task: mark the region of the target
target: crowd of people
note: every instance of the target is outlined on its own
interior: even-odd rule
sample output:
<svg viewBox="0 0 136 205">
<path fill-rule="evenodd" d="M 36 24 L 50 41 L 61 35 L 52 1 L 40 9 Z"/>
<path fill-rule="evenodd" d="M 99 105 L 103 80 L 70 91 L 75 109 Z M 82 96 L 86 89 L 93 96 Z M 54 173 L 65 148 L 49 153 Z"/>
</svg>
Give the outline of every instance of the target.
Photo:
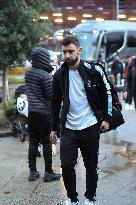
<svg viewBox="0 0 136 205">
<path fill-rule="evenodd" d="M 112 81 L 114 85 L 118 88 L 121 84 L 122 85 L 123 91 L 123 98 L 125 101 L 125 109 L 128 110 L 134 110 L 134 107 L 136 110 L 136 57 L 134 56 L 126 56 L 126 57 L 125 61 L 121 61 L 121 59 L 119 55 L 116 55 L 112 65 L 111 68 L 111 73 L 113 76 Z M 134 101 L 134 105 L 133 107 L 133 103 Z"/>
</svg>

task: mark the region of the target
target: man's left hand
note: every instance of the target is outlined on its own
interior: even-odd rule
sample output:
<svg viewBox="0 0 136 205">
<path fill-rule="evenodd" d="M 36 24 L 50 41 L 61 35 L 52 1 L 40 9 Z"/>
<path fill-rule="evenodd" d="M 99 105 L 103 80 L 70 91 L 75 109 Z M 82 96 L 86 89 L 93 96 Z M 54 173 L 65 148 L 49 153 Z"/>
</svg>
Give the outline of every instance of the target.
<svg viewBox="0 0 136 205">
<path fill-rule="evenodd" d="M 56 144 L 57 142 L 57 136 L 55 131 L 51 131 L 50 136 L 50 140 L 52 144 Z"/>
<path fill-rule="evenodd" d="M 100 129 L 103 134 L 104 132 L 108 131 L 109 127 L 109 123 L 107 121 L 103 121 L 101 124 Z"/>
</svg>

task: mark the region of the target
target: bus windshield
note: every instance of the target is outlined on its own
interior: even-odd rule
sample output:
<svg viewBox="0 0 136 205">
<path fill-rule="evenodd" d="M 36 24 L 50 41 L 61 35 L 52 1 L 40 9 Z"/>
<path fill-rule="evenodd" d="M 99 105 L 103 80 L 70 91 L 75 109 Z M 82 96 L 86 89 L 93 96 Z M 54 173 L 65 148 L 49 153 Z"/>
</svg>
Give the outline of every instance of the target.
<svg viewBox="0 0 136 205">
<path fill-rule="evenodd" d="M 81 56 L 82 59 L 91 60 L 92 58 L 92 53 L 93 47 L 92 49 L 93 36 L 91 32 L 77 32 L 79 33 L 75 33 L 78 38 L 80 42 L 80 46 L 83 48 Z"/>
</svg>

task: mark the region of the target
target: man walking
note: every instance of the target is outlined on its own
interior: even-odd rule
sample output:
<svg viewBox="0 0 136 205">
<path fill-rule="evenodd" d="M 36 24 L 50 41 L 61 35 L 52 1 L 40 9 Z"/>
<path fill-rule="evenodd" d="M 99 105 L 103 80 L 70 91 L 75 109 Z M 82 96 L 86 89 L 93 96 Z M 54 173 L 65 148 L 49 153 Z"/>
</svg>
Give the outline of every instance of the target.
<svg viewBox="0 0 136 205">
<path fill-rule="evenodd" d="M 43 181 L 47 182 L 60 179 L 60 174 L 55 174 L 52 168 L 52 148 L 50 138 L 51 126 L 50 122 L 51 116 L 51 107 L 52 85 L 52 77 L 50 73 L 53 70 L 50 64 L 50 57 L 48 52 L 45 48 L 39 47 L 37 47 L 32 50 L 32 69 L 27 72 L 25 77 L 26 87 L 28 99 L 28 110 L 29 112 L 28 117 L 29 139 L 28 161 L 30 170 L 29 179 L 29 181 L 34 181 L 41 176 L 40 175 L 40 174 L 37 170 L 36 164 L 36 160 L 39 142 L 43 145 L 43 153 L 45 164 L 45 171 Z"/>
<path fill-rule="evenodd" d="M 56 132 L 59 125 L 59 114 L 61 108 L 61 116 L 60 121 L 62 129 L 62 133 L 60 141 L 60 153 L 62 172 L 64 183 L 67 193 L 68 198 L 65 203 L 65 205 L 79 205 L 78 196 L 76 189 L 76 181 L 75 166 L 77 163 L 78 152 L 78 148 L 80 148 L 83 158 L 84 163 L 86 170 L 86 185 L 85 200 L 84 205 L 93 205 L 94 203 L 96 192 L 98 176 L 97 174 L 98 152 L 99 147 L 100 129 L 103 133 L 109 129 L 109 121 L 111 117 L 112 109 L 112 100 L 111 96 L 110 87 L 103 72 L 100 67 L 97 66 L 96 69 L 93 69 L 90 64 L 79 59 L 82 51 L 79 41 L 76 36 L 70 35 L 63 40 L 62 45 L 62 49 L 64 54 L 65 60 L 60 69 L 54 74 L 53 83 L 52 110 L 52 131 L 50 135 L 52 142 L 56 142 Z M 99 110 L 103 115 L 103 120 L 101 121 L 99 114 Z M 62 110 L 61 107 L 61 102 L 62 104 Z"/>
<path fill-rule="evenodd" d="M 121 85 L 121 80 L 123 77 L 123 65 L 121 61 L 120 60 L 120 56 L 117 54 L 115 57 L 115 59 L 112 65 L 111 69 L 112 73 L 114 76 L 114 81 L 115 85 Z"/>
</svg>

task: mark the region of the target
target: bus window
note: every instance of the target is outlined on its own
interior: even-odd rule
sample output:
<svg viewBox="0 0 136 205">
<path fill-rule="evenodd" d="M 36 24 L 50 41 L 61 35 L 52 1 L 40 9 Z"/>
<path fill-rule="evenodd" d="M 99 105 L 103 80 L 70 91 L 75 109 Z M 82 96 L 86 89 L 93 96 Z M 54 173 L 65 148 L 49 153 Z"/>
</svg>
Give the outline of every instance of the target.
<svg viewBox="0 0 136 205">
<path fill-rule="evenodd" d="M 136 47 L 136 31 L 128 31 L 128 47 Z"/>
<path fill-rule="evenodd" d="M 107 43 L 115 43 L 120 42 L 118 43 L 123 44 L 124 38 L 124 32 L 120 32 L 116 31 L 118 32 L 113 32 L 107 33 Z"/>
</svg>

